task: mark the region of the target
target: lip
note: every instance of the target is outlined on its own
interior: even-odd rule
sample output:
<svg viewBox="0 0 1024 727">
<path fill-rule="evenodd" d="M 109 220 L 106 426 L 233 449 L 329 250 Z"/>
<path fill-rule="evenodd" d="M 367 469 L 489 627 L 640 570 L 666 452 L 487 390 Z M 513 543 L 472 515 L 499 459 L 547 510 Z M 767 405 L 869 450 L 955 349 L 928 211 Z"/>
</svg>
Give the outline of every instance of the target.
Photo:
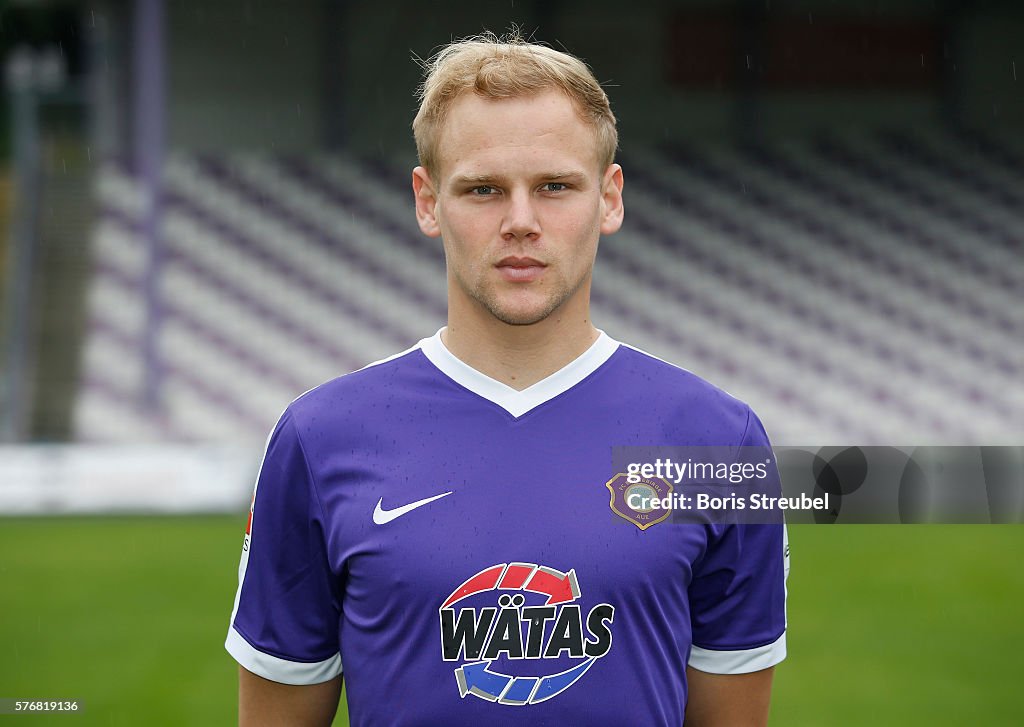
<svg viewBox="0 0 1024 727">
<path fill-rule="evenodd" d="M 528 257 L 508 256 L 499 261 L 495 266 L 504 279 L 510 282 L 530 282 L 540 277 L 546 268 L 545 264 L 533 258 Z"/>
<path fill-rule="evenodd" d="M 508 256 L 497 262 L 497 267 L 517 267 L 521 268 L 530 267 L 545 267 L 545 264 L 533 258 L 529 257 Z"/>
</svg>

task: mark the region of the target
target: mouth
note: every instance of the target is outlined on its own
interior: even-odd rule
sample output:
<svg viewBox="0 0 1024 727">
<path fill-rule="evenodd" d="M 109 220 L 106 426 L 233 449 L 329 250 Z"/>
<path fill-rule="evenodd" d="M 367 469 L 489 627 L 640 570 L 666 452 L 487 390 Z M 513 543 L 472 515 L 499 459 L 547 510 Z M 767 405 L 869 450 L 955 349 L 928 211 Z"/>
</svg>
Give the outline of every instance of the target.
<svg viewBox="0 0 1024 727">
<path fill-rule="evenodd" d="M 499 261 L 495 266 L 504 279 L 510 282 L 532 282 L 542 275 L 547 265 L 533 258 L 527 257 L 508 256 Z"/>
</svg>

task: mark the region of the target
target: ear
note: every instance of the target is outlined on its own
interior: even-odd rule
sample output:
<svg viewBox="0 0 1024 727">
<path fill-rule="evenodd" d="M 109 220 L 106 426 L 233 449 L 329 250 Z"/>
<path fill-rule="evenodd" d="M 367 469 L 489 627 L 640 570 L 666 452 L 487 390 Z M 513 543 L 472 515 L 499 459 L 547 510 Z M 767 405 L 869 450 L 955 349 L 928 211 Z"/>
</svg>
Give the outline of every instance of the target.
<svg viewBox="0 0 1024 727">
<path fill-rule="evenodd" d="M 621 166 L 617 164 L 613 164 L 608 167 L 603 176 L 601 187 L 601 200 L 602 208 L 600 232 L 605 235 L 609 235 L 618 231 L 622 225 L 624 214 L 623 198 L 622 193 L 624 181 Z"/>
<path fill-rule="evenodd" d="M 429 237 L 438 237 L 442 233 L 436 217 L 437 196 L 432 181 L 428 172 L 424 167 L 416 166 L 412 173 L 412 184 L 414 195 L 417 222 L 422 232 Z"/>
</svg>

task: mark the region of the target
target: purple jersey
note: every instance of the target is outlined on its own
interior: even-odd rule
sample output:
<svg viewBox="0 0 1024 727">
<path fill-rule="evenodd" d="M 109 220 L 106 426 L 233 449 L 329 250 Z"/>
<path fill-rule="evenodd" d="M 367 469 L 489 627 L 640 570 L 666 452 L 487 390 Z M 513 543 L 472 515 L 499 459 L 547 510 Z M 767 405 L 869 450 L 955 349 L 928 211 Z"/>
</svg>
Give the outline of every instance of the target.
<svg viewBox="0 0 1024 727">
<path fill-rule="evenodd" d="M 519 392 L 474 370 L 449 353 L 437 334 L 404 353 L 317 387 L 291 403 L 268 440 L 239 569 L 239 587 L 226 646 L 239 663 L 257 675 L 288 684 L 317 684 L 344 671 L 352 725 L 681 725 L 686 701 L 686 666 L 717 673 L 743 673 L 770 667 L 785 657 L 785 586 L 784 529 L 775 525 L 654 524 L 642 528 L 611 511 L 607 484 L 613 446 L 768 446 L 765 432 L 750 408 L 692 374 L 602 335 L 589 350 L 562 370 Z"/>
</svg>

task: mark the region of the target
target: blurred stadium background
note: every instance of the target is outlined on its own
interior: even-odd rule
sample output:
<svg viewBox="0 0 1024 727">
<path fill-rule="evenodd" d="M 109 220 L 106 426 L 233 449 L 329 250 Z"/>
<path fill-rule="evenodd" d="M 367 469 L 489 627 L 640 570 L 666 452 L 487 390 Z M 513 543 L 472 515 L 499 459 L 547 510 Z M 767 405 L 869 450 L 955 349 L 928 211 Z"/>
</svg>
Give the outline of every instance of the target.
<svg viewBox="0 0 1024 727">
<path fill-rule="evenodd" d="M 332 0 L 0 0 L 0 51 L 5 83 L 0 110 L 0 301 L 0 698 L 77 698 L 86 702 L 78 724 L 225 724 L 235 720 L 235 666 L 223 649 L 249 495 L 266 434 L 290 399 L 312 386 L 402 349 L 444 325 L 443 252 L 416 229 L 409 188 L 416 63 L 449 39 L 518 23 L 526 32 L 583 57 L 606 84 L 620 122 L 627 212 L 624 231 L 603 241 L 594 297 L 595 321 L 609 333 L 693 370 L 752 404 L 777 445 L 1024 445 L 1024 11 L 1020 3 L 951 0 L 584 1 L 368 4 Z M 1017 526 L 802 527 L 791 531 L 790 658 L 777 675 L 772 725 L 1009 725 L 1022 723 L 1024 537 Z"/>
</svg>

